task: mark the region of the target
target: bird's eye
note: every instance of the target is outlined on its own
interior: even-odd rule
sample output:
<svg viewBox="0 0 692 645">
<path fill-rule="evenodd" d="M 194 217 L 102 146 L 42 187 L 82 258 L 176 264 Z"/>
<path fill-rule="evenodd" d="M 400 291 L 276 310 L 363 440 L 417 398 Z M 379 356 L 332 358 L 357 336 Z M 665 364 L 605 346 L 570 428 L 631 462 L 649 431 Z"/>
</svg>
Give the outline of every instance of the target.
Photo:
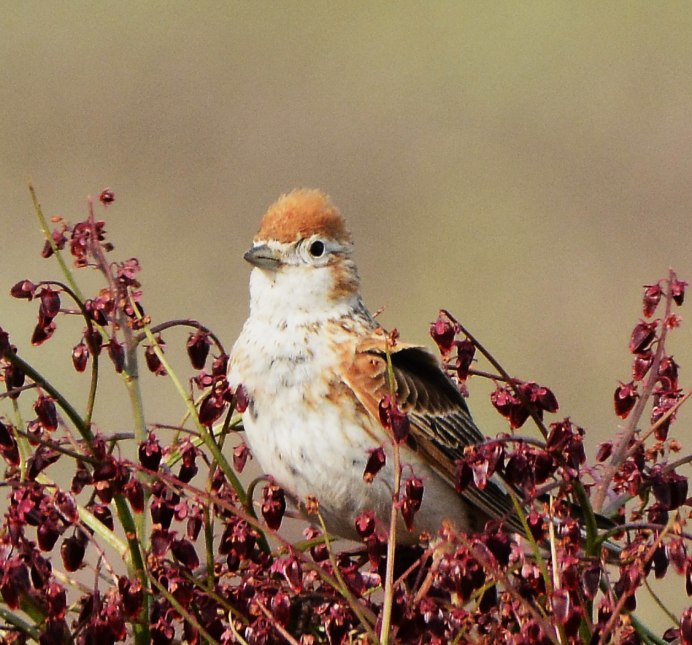
<svg viewBox="0 0 692 645">
<path fill-rule="evenodd" d="M 310 255 L 316 258 L 320 257 L 324 254 L 325 250 L 325 245 L 321 240 L 317 240 L 312 242 L 309 247 L 309 251 Z"/>
</svg>

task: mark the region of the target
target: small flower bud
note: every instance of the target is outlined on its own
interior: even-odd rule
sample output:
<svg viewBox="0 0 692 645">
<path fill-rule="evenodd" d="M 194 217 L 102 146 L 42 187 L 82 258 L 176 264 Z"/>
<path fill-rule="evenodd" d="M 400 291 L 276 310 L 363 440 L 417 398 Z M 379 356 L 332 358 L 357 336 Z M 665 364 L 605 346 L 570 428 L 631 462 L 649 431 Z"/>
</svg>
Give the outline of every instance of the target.
<svg viewBox="0 0 692 645">
<path fill-rule="evenodd" d="M 81 567 L 85 553 L 88 539 L 83 532 L 77 531 L 73 536 L 65 539 L 62 544 L 60 551 L 65 569 L 69 572 L 75 572 Z"/>
<path fill-rule="evenodd" d="M 9 397 L 12 399 L 18 399 L 20 392 L 18 391 L 12 391 L 23 387 L 25 380 L 25 373 L 21 368 L 11 364 L 5 365 L 4 378 L 7 391 L 10 392 Z"/>
<path fill-rule="evenodd" d="M 133 478 L 127 482 L 123 488 L 123 490 L 133 510 L 137 513 L 142 513 L 144 510 L 144 490 L 141 482 L 135 478 Z"/>
<path fill-rule="evenodd" d="M 645 286 L 645 290 L 643 300 L 643 315 L 648 318 L 652 316 L 656 309 L 661 299 L 662 291 L 660 284 L 651 285 Z"/>
<path fill-rule="evenodd" d="M 162 457 L 162 449 L 154 433 L 150 433 L 145 441 L 140 444 L 138 453 L 140 464 L 145 468 L 152 471 L 157 471 Z"/>
<path fill-rule="evenodd" d="M 41 303 L 39 309 L 40 314 L 44 316 L 47 321 L 51 320 L 59 313 L 60 307 L 60 296 L 58 292 L 49 287 L 45 287 L 38 293 Z"/>
<path fill-rule="evenodd" d="M 37 286 L 28 280 L 23 280 L 18 282 L 11 288 L 10 293 L 12 297 L 22 299 L 26 299 L 30 300 L 34 297 Z"/>
<path fill-rule="evenodd" d="M 244 468 L 250 453 L 248 446 L 243 442 L 234 448 L 233 455 L 233 464 L 235 469 L 238 473 L 242 472 Z"/>
<path fill-rule="evenodd" d="M 171 550 L 176 559 L 186 566 L 190 570 L 196 569 L 199 565 L 199 558 L 193 545 L 188 539 L 174 539 L 171 544 Z"/>
<path fill-rule="evenodd" d="M 391 431 L 395 440 L 399 443 L 405 441 L 408 436 L 410 429 L 410 423 L 407 414 L 400 409 L 395 399 L 389 395 L 385 395 L 379 405 L 379 414 L 380 420 L 383 426 Z"/>
<path fill-rule="evenodd" d="M 636 354 L 633 362 L 632 371 L 632 377 L 634 381 L 641 381 L 647 373 L 653 361 L 653 352 L 649 350 Z"/>
<path fill-rule="evenodd" d="M 228 369 L 228 364 L 229 356 L 226 354 L 222 354 L 214 359 L 212 363 L 212 376 L 218 376 L 225 377 L 227 373 Z"/>
<path fill-rule="evenodd" d="M 89 351 L 87 345 L 81 340 L 80 343 L 75 346 L 72 351 L 72 361 L 75 368 L 78 372 L 84 372 L 87 366 L 89 355 Z"/>
<path fill-rule="evenodd" d="M 635 327 L 632 333 L 629 345 L 629 349 L 631 353 L 636 354 L 647 351 L 656 336 L 656 330 L 659 322 L 655 320 L 649 323 L 641 320 Z"/>
<path fill-rule="evenodd" d="M 382 447 L 379 447 L 371 451 L 363 474 L 363 478 L 366 483 L 371 483 L 377 474 L 386 463 L 386 456 Z"/>
<path fill-rule="evenodd" d="M 676 278 L 670 284 L 672 298 L 678 306 L 682 305 L 684 301 L 685 291 L 687 283 Z"/>
<path fill-rule="evenodd" d="M 460 341 L 456 341 L 457 352 L 456 369 L 458 378 L 462 381 L 466 380 L 468 378 L 469 370 L 473 362 L 476 348 L 470 340 L 466 339 Z"/>
<path fill-rule="evenodd" d="M 0 357 L 4 356 L 8 351 L 11 351 L 12 347 L 9 341 L 9 334 L 4 330 L 0 327 Z"/>
<path fill-rule="evenodd" d="M 634 381 L 626 384 L 620 384 L 616 389 L 614 395 L 614 405 L 616 415 L 624 419 L 628 416 L 634 406 L 639 395 Z"/>
<path fill-rule="evenodd" d="M 106 207 L 115 201 L 115 195 L 111 188 L 106 188 L 99 194 L 99 200 Z"/>
<path fill-rule="evenodd" d="M 245 388 L 242 384 L 239 384 L 235 391 L 235 409 L 241 414 L 245 412 L 250 402 L 249 396 Z"/>
<path fill-rule="evenodd" d="M 277 531 L 280 526 L 286 508 L 285 495 L 283 489 L 274 484 L 267 484 L 263 490 L 263 502 L 261 508 L 262 514 L 269 528 Z"/>
<path fill-rule="evenodd" d="M 199 409 L 199 422 L 206 426 L 210 427 L 222 416 L 227 404 L 223 397 L 212 391 L 201 403 Z"/>
<path fill-rule="evenodd" d="M 440 311 L 437 320 L 430 325 L 430 335 L 436 343 L 443 356 L 448 356 L 454 346 L 454 340 L 455 336 L 459 331 L 459 326 L 453 322 L 445 312 Z"/>
<path fill-rule="evenodd" d="M 51 432 L 57 430 L 58 422 L 57 412 L 54 401 L 51 397 L 40 395 L 34 405 L 34 409 L 43 428 L 47 431 Z"/>
<path fill-rule="evenodd" d="M 190 334 L 187 343 L 187 352 L 192 365 L 195 369 L 199 370 L 203 369 L 211 346 L 211 342 L 209 338 L 209 333 L 204 331 L 199 330 Z"/>
<path fill-rule="evenodd" d="M 50 338 L 56 330 L 56 324 L 51 321 L 46 324 L 38 323 L 34 329 L 31 339 L 31 344 L 34 346 L 39 346 Z"/>
<path fill-rule="evenodd" d="M 148 369 L 157 376 L 165 376 L 167 373 L 160 359 L 155 350 L 154 346 L 148 345 L 145 350 L 145 358 Z"/>
<path fill-rule="evenodd" d="M 109 507 L 103 504 L 95 504 L 89 509 L 96 518 L 110 530 L 113 531 L 114 529 L 114 523 L 112 513 Z"/>
<path fill-rule="evenodd" d="M 598 450 L 596 456 L 596 461 L 602 462 L 609 458 L 612 455 L 613 445 L 612 441 L 606 441 L 598 445 Z"/>
<path fill-rule="evenodd" d="M 375 529 L 375 519 L 373 511 L 367 511 L 357 516 L 355 520 L 355 527 L 360 537 L 364 539 L 373 533 Z"/>
<path fill-rule="evenodd" d="M 84 339 L 91 354 L 95 356 L 99 356 L 102 348 L 103 339 L 99 331 L 95 329 L 90 331 L 87 329 L 84 333 Z"/>
<path fill-rule="evenodd" d="M 108 353 L 110 358 L 114 365 L 116 373 L 122 373 L 125 361 L 125 352 L 123 344 L 119 342 L 114 338 L 112 338 L 107 345 Z"/>
</svg>

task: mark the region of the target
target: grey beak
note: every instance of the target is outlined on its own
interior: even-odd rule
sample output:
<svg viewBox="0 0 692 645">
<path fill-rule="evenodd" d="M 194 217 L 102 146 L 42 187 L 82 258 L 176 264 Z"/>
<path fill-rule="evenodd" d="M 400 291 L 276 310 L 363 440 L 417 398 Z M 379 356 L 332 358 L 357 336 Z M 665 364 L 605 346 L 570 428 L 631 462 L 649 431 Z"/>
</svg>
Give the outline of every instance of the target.
<svg viewBox="0 0 692 645">
<path fill-rule="evenodd" d="M 282 263 L 279 252 L 263 244 L 261 245 L 251 247 L 244 255 L 244 259 L 254 266 L 263 269 L 276 270 Z"/>
</svg>

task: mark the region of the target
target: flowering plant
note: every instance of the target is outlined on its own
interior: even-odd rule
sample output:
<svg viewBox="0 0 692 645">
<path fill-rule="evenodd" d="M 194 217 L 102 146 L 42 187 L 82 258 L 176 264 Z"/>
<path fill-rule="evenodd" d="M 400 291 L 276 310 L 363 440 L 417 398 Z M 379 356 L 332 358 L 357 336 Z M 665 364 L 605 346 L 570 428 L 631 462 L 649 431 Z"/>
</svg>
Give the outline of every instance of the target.
<svg viewBox="0 0 692 645">
<path fill-rule="evenodd" d="M 679 327 L 686 284 L 673 273 L 644 289 L 643 318 L 631 335 L 632 375 L 614 391 L 614 411 L 625 422 L 614 439 L 601 445 L 594 465 L 588 465 L 583 445 L 585 431 L 567 418 L 544 421 L 560 407 L 551 389 L 512 377 L 451 313 L 442 310 L 430 329 L 452 378 L 464 392 L 470 378 L 489 377 L 497 384 L 490 402 L 509 423 L 508 432 L 467 449 L 457 464 L 455 483 L 460 493 L 486 486 L 490 478 L 501 477 L 515 501 L 520 538 L 494 521 L 478 534 L 462 534 L 445 525 L 414 548 L 397 547 L 368 512 L 354 519 L 363 544 L 345 547 L 333 541 L 324 529 L 317 500 L 306 500 L 309 519 L 301 539 L 288 540 L 279 530 L 288 511 L 283 490 L 266 477 L 246 483 L 239 477 L 251 453 L 243 441 L 240 415 L 249 403 L 241 386 L 234 391 L 226 381 L 227 355 L 220 337 L 194 319 L 154 323 L 146 313 L 137 260 L 110 261 L 105 221 L 96 219 L 91 201 L 84 221 L 46 220 L 32 189 L 35 210 L 46 238 L 41 255 L 58 260 L 65 281 L 18 281 L 10 295 L 38 304 L 37 321 L 29 340 L 36 347 L 49 341 L 62 318 L 78 316 L 84 328 L 70 354 L 74 371 L 89 374 L 85 405 L 80 408 L 65 396 L 63 384 L 46 379 L 39 366 L 29 364 L 6 331 L 0 329 L 0 367 L 5 386 L 0 414 L 0 453 L 5 464 L 6 507 L 0 528 L 0 642 L 7 643 L 288 643 L 634 643 L 692 642 L 692 609 L 673 617 L 669 630 L 657 635 L 636 617 L 637 602 L 652 592 L 648 579 L 669 577 L 692 595 L 688 483 L 680 471 L 692 461 L 675 434 L 676 412 L 692 393 L 680 388 L 677 364 L 666 350 L 667 335 Z M 180 396 L 184 419 L 175 427 L 146 420 L 138 370 L 142 356 L 149 371 L 171 382 Z M 104 369 L 120 374 L 131 403 L 130 428 L 107 429 L 94 414 Z M 392 527 L 400 520 L 409 528 L 423 499 L 425 483 L 400 468 L 398 489 L 393 492 Z M 187 327 L 185 348 L 194 372 L 187 387 L 170 366 L 162 336 Z M 380 418 L 396 446 L 407 438 L 409 423 L 392 393 L 380 402 Z M 65 257 L 79 270 L 89 266 L 101 272 L 103 289 L 84 296 Z M 385 460 L 384 450 L 371 453 L 363 477 L 372 482 Z M 530 418 L 540 435 L 517 434 Z M 106 189 L 99 196 L 104 209 L 116 198 Z M 490 364 L 489 372 L 478 368 L 477 354 Z"/>
</svg>

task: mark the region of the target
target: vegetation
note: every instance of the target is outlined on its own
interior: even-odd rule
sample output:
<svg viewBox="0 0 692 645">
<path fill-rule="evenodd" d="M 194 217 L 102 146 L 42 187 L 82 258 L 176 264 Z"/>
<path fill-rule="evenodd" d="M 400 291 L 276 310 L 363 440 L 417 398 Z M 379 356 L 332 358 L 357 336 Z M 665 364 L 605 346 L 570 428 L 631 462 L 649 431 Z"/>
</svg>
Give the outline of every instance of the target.
<svg viewBox="0 0 692 645">
<path fill-rule="evenodd" d="M 583 446 L 585 431 L 567 418 L 543 419 L 558 412 L 558 400 L 548 388 L 512 377 L 452 314 L 442 310 L 430 330 L 453 377 L 463 391 L 469 378 L 490 378 L 497 384 L 490 401 L 509 422 L 508 432 L 468 449 L 457 465 L 456 485 L 460 493 L 500 475 L 513 490 L 525 535 L 520 539 L 495 522 L 476 535 L 459 534 L 449 525 L 422 539 L 419 549 L 396 549 L 368 512 L 354 520 L 363 544 L 343 546 L 324 533 L 317 500 L 310 500 L 304 539 L 288 541 L 279 529 L 287 513 L 284 492 L 266 477 L 245 484 L 239 476 L 251 454 L 243 442 L 240 415 L 249 401 L 241 388 L 233 392 L 226 380 L 227 353 L 220 337 L 195 320 L 152 321 L 146 313 L 137 259 L 113 261 L 104 222 L 95 217 L 94 208 L 110 208 L 115 195 L 106 189 L 82 222 L 47 221 L 32 190 L 35 209 L 46 238 L 41 255 L 61 264 L 63 282 L 20 280 L 10 294 L 39 306 L 36 327 L 25 335 L 33 345 L 44 345 L 65 316 L 81 316 L 85 329 L 70 353 L 75 371 L 91 373 L 82 410 L 65 397 L 63 384 L 45 379 L 40 368 L 23 360 L 20 341 L 0 330 L 1 367 L 6 389 L 0 421 L 0 452 L 5 462 L 6 510 L 0 528 L 0 637 L 3 643 L 279 643 L 662 643 L 675 639 L 692 644 L 692 609 L 670 618 L 671 629 L 656 635 L 635 617 L 638 602 L 659 602 L 648 584 L 651 577 L 665 579 L 692 595 L 688 484 L 681 472 L 692 460 L 676 432 L 676 412 L 692 393 L 680 388 L 677 365 L 666 349 L 667 335 L 679 328 L 686 284 L 673 273 L 644 288 L 643 315 L 631 334 L 632 374 L 614 392 L 614 411 L 623 423 L 612 441 L 600 445 L 596 464 L 588 464 Z M 181 421 L 175 428 L 148 420 L 138 375 L 142 357 L 149 371 L 173 383 L 180 397 Z M 128 425 L 109 429 L 93 416 L 105 369 L 119 373 L 132 405 Z M 401 488 L 393 496 L 392 523 L 410 523 L 424 497 L 424 483 L 400 471 Z M 188 329 L 186 348 L 193 370 L 187 384 L 168 363 L 162 333 L 173 334 L 177 328 Z M 391 399 L 382 402 L 382 420 L 395 446 L 407 439 L 407 418 Z M 83 295 L 74 270 L 97 269 L 104 280 L 98 293 Z M 385 452 L 374 452 L 363 477 L 375 478 Z M 517 434 L 530 419 L 538 430 L 532 437 Z M 20 403 L 34 410 L 26 421 Z"/>
</svg>

